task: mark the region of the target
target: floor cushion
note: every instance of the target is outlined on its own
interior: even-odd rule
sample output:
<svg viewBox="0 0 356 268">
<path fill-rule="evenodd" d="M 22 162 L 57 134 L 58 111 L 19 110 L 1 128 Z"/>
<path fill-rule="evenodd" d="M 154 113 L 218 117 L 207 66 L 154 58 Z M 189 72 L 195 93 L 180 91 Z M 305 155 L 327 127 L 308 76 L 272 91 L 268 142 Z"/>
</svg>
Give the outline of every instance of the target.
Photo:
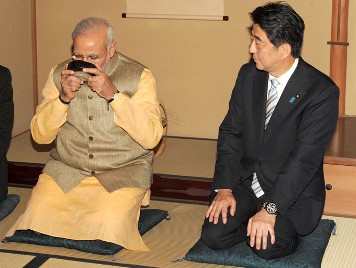
<svg viewBox="0 0 356 268">
<path fill-rule="evenodd" d="M 106 242 L 101 240 L 74 240 L 62 238 L 54 237 L 46 235 L 30 230 L 17 230 L 14 235 L 10 237 L 6 237 L 2 242 L 17 242 L 34 244 L 48 246 L 62 247 L 79 250 L 85 252 L 104 255 L 112 255 L 116 253 L 122 249 L 121 246 L 110 242 Z M 167 211 L 158 209 L 142 209 L 140 215 L 138 226 L 139 231 L 142 236 L 144 234 L 151 229 L 159 223 L 164 219 L 169 219 L 169 214 Z"/>
<path fill-rule="evenodd" d="M 18 195 L 14 194 L 11 194 L 7 195 L 6 199 L 1 202 L 0 203 L 0 221 L 10 214 L 16 207 L 20 200 L 20 198 Z"/>
<path fill-rule="evenodd" d="M 300 237 L 298 247 L 295 252 L 288 256 L 279 259 L 265 260 L 255 255 L 246 243 L 241 243 L 225 250 L 213 250 L 207 247 L 201 239 L 190 249 L 184 258 L 185 260 L 197 262 L 245 267 L 268 268 L 309 267 L 307 268 L 317 267 L 321 267 L 321 262 L 331 234 L 335 227 L 335 222 L 332 220 L 322 219 L 317 228 L 310 234 L 308 236 Z"/>
</svg>

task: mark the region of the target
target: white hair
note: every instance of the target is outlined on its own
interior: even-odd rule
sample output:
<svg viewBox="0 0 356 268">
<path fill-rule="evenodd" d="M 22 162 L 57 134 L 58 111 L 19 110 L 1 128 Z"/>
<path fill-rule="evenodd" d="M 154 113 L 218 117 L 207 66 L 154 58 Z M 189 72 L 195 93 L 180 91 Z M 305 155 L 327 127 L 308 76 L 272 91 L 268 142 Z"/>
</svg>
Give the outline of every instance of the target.
<svg viewBox="0 0 356 268">
<path fill-rule="evenodd" d="M 107 33 L 106 44 L 108 48 L 114 41 L 115 39 L 115 34 L 112 26 L 104 19 L 96 17 L 90 17 L 80 21 L 75 27 L 72 33 L 72 40 L 73 40 L 78 36 L 84 35 L 102 30 L 102 26 L 107 28 Z"/>
</svg>

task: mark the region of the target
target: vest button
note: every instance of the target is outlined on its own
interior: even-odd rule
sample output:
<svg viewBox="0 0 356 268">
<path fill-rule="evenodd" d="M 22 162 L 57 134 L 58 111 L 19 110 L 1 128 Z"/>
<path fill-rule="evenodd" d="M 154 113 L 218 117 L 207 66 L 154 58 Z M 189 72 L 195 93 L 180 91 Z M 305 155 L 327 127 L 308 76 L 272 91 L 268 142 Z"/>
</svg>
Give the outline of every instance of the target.
<svg viewBox="0 0 356 268">
<path fill-rule="evenodd" d="M 94 96 L 90 95 L 89 94 L 88 99 L 92 99 L 93 97 Z"/>
<path fill-rule="evenodd" d="M 89 140 L 92 141 L 93 141 L 93 137 L 91 136 L 89 136 Z"/>
<path fill-rule="evenodd" d="M 93 175 L 95 175 L 95 171 L 91 171 L 91 175 L 95 176 Z"/>
<path fill-rule="evenodd" d="M 89 120 L 93 120 L 93 116 L 89 116 Z"/>
<path fill-rule="evenodd" d="M 89 158 L 92 159 L 94 156 L 91 154 L 89 154 Z"/>
</svg>

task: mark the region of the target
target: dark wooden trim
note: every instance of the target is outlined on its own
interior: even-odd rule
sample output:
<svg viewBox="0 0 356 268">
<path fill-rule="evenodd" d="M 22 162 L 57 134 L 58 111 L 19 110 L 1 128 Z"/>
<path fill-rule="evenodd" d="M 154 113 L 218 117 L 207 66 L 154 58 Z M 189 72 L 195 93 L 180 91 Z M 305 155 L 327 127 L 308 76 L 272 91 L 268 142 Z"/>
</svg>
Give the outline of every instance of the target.
<svg viewBox="0 0 356 268">
<path fill-rule="evenodd" d="M 212 183 L 212 181 L 206 180 L 207 181 L 200 180 L 196 180 L 196 178 L 192 178 L 184 177 L 184 180 L 178 176 L 166 175 L 161 175 L 153 174 L 153 183 L 151 189 L 152 196 L 158 198 L 165 198 L 181 200 L 186 200 L 197 201 L 208 202 Z"/>
<path fill-rule="evenodd" d="M 177 136 L 173 136 L 167 135 L 168 138 L 183 139 L 196 140 L 211 141 L 217 141 L 217 139 L 210 138 L 206 138 L 192 137 Z"/>
<path fill-rule="evenodd" d="M 332 41 L 328 41 L 327 44 L 332 45 L 338 45 L 345 46 L 349 46 L 349 43 L 348 42 L 344 42 Z"/>
<path fill-rule="evenodd" d="M 191 19 L 196 20 L 202 20 L 225 21 L 229 21 L 229 16 L 222 16 L 221 19 L 214 19 L 194 18 L 194 16 L 189 17 L 189 16 L 184 17 L 184 15 L 180 15 L 185 18 L 181 18 L 169 17 L 163 18 L 158 16 L 156 17 L 152 17 L 152 15 L 148 14 L 145 16 L 136 16 L 129 13 L 122 13 L 121 16 L 124 19 L 134 18 L 135 19 L 164 19 L 169 20 L 171 19 L 176 20 L 180 19 L 187 20 Z M 209 16 L 204 16 L 206 17 L 208 17 Z M 220 16 L 215 16 L 218 17 Z M 201 15 L 203 16 L 205 15 Z"/>
<path fill-rule="evenodd" d="M 35 164 L 27 163 L 9 162 L 8 165 L 8 180 L 9 184 L 25 185 L 30 186 L 34 186 L 37 182 L 38 178 L 41 173 L 44 166 L 44 165 Z"/>
<path fill-rule="evenodd" d="M 153 183 L 151 189 L 152 198 L 158 198 L 168 200 L 175 200 L 194 201 L 202 203 L 207 203 L 209 199 L 211 184 L 211 179 L 189 177 L 185 177 L 163 174 L 153 174 Z M 38 178 L 41 173 L 44 166 L 43 164 L 20 163 L 16 162 L 9 162 L 9 184 L 15 186 L 34 186 L 37 182 Z"/>
</svg>

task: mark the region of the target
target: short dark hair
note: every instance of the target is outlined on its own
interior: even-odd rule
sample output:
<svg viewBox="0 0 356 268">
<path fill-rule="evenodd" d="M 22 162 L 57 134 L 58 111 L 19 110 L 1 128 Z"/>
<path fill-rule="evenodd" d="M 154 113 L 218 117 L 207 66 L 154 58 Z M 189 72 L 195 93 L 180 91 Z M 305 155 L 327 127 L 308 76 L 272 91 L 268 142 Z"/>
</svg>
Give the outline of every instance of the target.
<svg viewBox="0 0 356 268">
<path fill-rule="evenodd" d="M 296 58 L 300 56 L 303 40 L 304 31 L 305 27 L 303 19 L 298 15 L 290 5 L 282 1 L 276 2 L 270 2 L 262 6 L 258 7 L 250 13 L 251 18 L 254 24 L 258 24 L 263 31 L 265 31 L 268 38 L 273 45 L 277 48 L 284 43 L 288 43 L 291 47 L 292 51 L 291 52 L 292 56 Z"/>
</svg>

